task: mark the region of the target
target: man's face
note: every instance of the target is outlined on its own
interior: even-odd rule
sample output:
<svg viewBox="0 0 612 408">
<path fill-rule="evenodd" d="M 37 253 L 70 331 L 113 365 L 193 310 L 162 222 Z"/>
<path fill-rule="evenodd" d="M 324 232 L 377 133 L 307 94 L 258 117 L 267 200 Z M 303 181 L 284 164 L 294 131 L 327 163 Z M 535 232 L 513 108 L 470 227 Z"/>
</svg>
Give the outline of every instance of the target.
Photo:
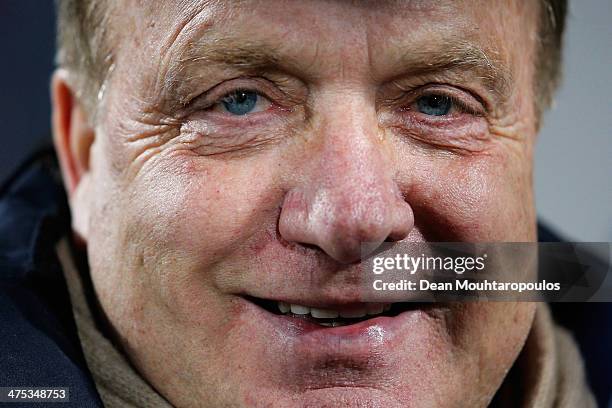
<svg viewBox="0 0 612 408">
<path fill-rule="evenodd" d="M 533 68 L 535 62 L 536 2 L 429 2 L 259 1 L 240 2 L 156 1 L 151 7 L 125 3 L 111 14 L 114 65 L 102 98 L 89 170 L 72 205 L 74 215 L 91 214 L 86 240 L 93 282 L 102 307 L 130 359 L 147 380 L 172 403 L 181 406 L 365 406 L 404 407 L 483 406 L 489 402 L 519 352 L 532 322 L 532 304 L 500 303 L 437 304 L 425 309 L 413 309 L 394 317 L 381 316 L 333 328 L 278 312 L 278 302 L 348 313 L 376 312 L 381 306 L 360 299 L 364 271 L 360 264 L 360 242 L 406 241 L 534 241 L 535 225 L 531 180 L 532 148 L 535 132 Z"/>
</svg>

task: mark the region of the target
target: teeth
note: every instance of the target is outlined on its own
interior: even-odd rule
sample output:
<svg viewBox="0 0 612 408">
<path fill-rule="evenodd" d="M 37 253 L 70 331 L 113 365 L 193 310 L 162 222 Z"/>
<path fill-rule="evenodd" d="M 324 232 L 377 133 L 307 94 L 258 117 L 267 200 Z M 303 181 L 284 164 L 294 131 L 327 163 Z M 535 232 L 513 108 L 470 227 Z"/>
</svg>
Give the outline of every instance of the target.
<svg viewBox="0 0 612 408">
<path fill-rule="evenodd" d="M 281 313 L 288 313 L 291 309 L 290 310 L 290 305 L 284 302 L 278 302 L 278 307 Z"/>
<path fill-rule="evenodd" d="M 323 319 L 335 319 L 339 317 L 344 318 L 361 318 L 367 315 L 378 315 L 390 310 L 392 304 L 386 303 L 369 303 L 359 308 L 347 310 L 339 310 L 317 308 L 313 308 L 301 305 L 287 303 L 278 301 L 277 304 L 279 311 L 284 314 L 290 313 L 297 315 L 309 315 L 314 318 Z M 331 322 L 321 322 L 324 326 L 329 326 Z M 334 326 L 339 324 L 334 324 Z"/>
<path fill-rule="evenodd" d="M 327 309 L 323 309 L 311 308 L 310 311 L 312 317 L 317 318 L 337 318 L 340 314 L 336 311 Z"/>
<path fill-rule="evenodd" d="M 291 312 L 295 314 L 301 315 L 305 315 L 309 314 L 311 309 L 308 307 L 303 306 L 299 305 L 291 304 L 290 307 Z"/>
</svg>

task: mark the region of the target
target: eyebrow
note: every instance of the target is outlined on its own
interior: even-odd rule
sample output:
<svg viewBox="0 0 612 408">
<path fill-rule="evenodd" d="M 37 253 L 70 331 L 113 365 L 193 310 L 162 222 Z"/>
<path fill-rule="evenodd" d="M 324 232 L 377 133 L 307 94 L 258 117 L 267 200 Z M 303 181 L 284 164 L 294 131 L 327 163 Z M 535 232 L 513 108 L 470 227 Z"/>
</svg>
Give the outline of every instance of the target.
<svg viewBox="0 0 612 408">
<path fill-rule="evenodd" d="M 195 56 L 186 56 L 181 59 L 179 63 L 196 63 L 201 62 L 228 65 L 239 68 L 256 69 L 269 66 L 281 65 L 280 51 L 275 48 L 271 48 L 268 44 L 265 47 L 260 44 L 241 41 L 229 40 L 216 40 L 209 44 L 200 47 L 203 52 Z"/>
<path fill-rule="evenodd" d="M 211 68 L 218 69 L 229 68 L 244 74 L 252 74 L 266 70 L 286 68 L 298 69 L 298 64 L 289 64 L 288 58 L 282 56 L 280 51 L 267 44 L 231 39 L 211 39 L 191 42 L 179 52 L 178 58 L 174 60 L 166 71 L 163 80 L 162 94 L 174 104 L 185 105 L 194 95 L 188 95 L 191 91 L 191 86 L 186 85 L 195 79 L 209 77 L 211 72 L 204 68 Z M 184 72 L 194 65 L 198 74 L 186 76 Z"/>
<path fill-rule="evenodd" d="M 450 40 L 442 42 L 442 46 L 433 46 L 430 50 L 426 47 L 408 51 L 399 58 L 401 66 L 406 67 L 409 75 L 421 75 L 434 74 L 438 72 L 458 70 L 463 71 L 473 71 L 488 89 L 502 99 L 506 99 L 510 94 L 514 80 L 512 72 L 507 62 L 496 51 L 488 50 L 471 41 L 463 40 Z"/>
<path fill-rule="evenodd" d="M 393 62 L 394 70 L 401 77 L 441 74 L 451 72 L 460 72 L 471 71 L 500 101 L 506 101 L 509 97 L 513 81 L 512 73 L 507 64 L 496 51 L 488 51 L 470 40 L 441 39 L 435 42 L 430 42 L 422 46 L 415 44 L 397 47 L 396 54 L 400 56 Z M 202 66 L 227 67 L 248 75 L 269 70 L 283 71 L 292 73 L 304 72 L 304 61 L 298 61 L 281 48 L 267 43 L 229 38 L 214 38 L 189 43 L 169 71 L 181 71 L 191 65 Z M 185 77 L 178 81 L 173 74 L 174 80 L 169 82 L 166 95 L 174 95 L 183 105 L 188 98 L 177 95 Z"/>
</svg>

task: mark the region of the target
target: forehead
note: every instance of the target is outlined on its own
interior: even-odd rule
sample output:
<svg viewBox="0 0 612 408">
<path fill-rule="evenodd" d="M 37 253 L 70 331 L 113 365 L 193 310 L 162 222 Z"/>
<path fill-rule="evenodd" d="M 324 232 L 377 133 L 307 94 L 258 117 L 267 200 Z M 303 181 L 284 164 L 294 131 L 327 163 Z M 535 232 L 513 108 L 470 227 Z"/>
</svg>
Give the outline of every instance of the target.
<svg viewBox="0 0 612 408">
<path fill-rule="evenodd" d="M 483 68 L 476 76 L 511 78 L 533 54 L 537 28 L 537 1 L 501 0 L 479 1 L 430 1 L 424 0 L 380 1 L 313 0 L 307 1 L 283 0 L 183 1 L 160 0 L 145 2 L 134 0 L 118 8 L 111 19 L 116 34 L 114 58 L 135 87 L 160 96 L 170 83 L 197 91 L 187 80 L 210 79 L 213 69 L 217 74 L 222 70 L 248 64 L 273 64 L 312 83 L 329 79 L 348 81 L 386 81 L 394 76 L 410 73 L 410 68 L 421 69 L 429 64 L 435 66 L 468 61 Z M 491 87 L 510 83 L 505 80 L 497 80 Z"/>
<path fill-rule="evenodd" d="M 477 41 L 485 48 L 507 39 L 506 49 L 515 41 L 518 34 L 534 32 L 530 27 L 535 26 L 537 1 L 501 0 L 479 1 L 442 1 L 420 0 L 386 1 L 310 0 L 306 1 L 284 0 L 233 0 L 227 1 L 193 0 L 189 1 L 159 0 L 145 2 L 134 0 L 117 8 L 116 19 L 120 43 L 162 51 L 173 46 L 189 47 L 199 42 L 210 43 L 221 39 L 258 40 L 291 50 L 309 51 L 322 59 L 329 52 L 353 55 L 360 52 L 375 55 L 378 50 L 389 50 L 411 43 L 433 48 L 439 42 L 462 38 Z"/>
</svg>

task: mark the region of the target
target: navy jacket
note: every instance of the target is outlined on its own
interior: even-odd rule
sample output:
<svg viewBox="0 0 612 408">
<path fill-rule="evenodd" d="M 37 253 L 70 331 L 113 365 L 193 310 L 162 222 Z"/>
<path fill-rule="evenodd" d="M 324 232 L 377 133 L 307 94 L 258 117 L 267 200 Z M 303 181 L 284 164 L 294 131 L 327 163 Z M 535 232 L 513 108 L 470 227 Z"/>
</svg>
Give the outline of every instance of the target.
<svg viewBox="0 0 612 408">
<path fill-rule="evenodd" d="M 103 406 L 85 362 L 79 342 L 66 285 L 54 248 L 58 240 L 67 233 L 70 226 L 68 209 L 63 189 L 52 154 L 45 152 L 33 156 L 0 190 L 0 387 L 69 387 L 69 403 L 61 403 L 57 406 L 96 407 Z M 23 405 L 15 403 L 9 406 Z"/>
<path fill-rule="evenodd" d="M 70 216 L 55 157 L 49 149 L 32 156 L 0 189 L 0 387 L 70 387 L 70 403 L 58 406 L 93 407 L 103 406 L 85 362 L 78 337 L 65 281 L 55 251 L 55 245 L 60 238 L 70 233 Z M 612 321 L 608 306 L 588 304 L 566 306 L 559 304 L 552 308 L 570 328 L 578 326 L 577 338 L 586 357 L 587 372 L 602 407 L 609 397 L 609 361 L 612 336 L 608 326 Z M 540 241 L 557 241 L 558 237 L 549 230 L 539 226 Z M 581 314 L 595 316 L 594 322 L 605 326 L 593 327 Z"/>
</svg>

